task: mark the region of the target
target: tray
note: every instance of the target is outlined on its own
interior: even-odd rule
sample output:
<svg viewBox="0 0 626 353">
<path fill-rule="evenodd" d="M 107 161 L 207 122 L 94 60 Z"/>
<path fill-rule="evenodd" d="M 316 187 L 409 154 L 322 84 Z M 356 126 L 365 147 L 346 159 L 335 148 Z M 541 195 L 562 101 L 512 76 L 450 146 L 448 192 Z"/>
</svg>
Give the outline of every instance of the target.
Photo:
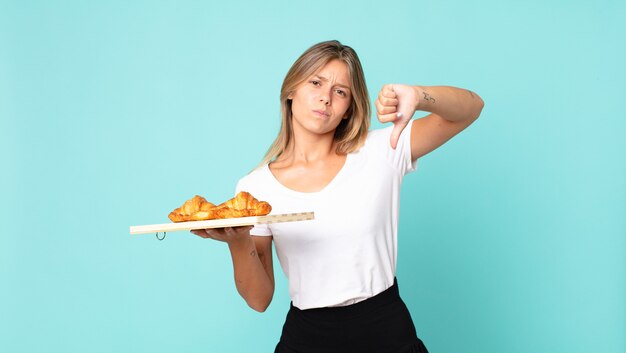
<svg viewBox="0 0 626 353">
<path fill-rule="evenodd" d="M 217 228 L 252 225 L 259 224 L 265 224 L 300 221 L 314 220 L 314 212 L 302 212 L 300 213 L 278 214 L 274 215 L 247 217 L 222 219 L 199 221 L 195 221 L 146 225 L 130 226 L 130 234 L 143 234 L 164 232 L 187 231 L 197 229 Z"/>
</svg>

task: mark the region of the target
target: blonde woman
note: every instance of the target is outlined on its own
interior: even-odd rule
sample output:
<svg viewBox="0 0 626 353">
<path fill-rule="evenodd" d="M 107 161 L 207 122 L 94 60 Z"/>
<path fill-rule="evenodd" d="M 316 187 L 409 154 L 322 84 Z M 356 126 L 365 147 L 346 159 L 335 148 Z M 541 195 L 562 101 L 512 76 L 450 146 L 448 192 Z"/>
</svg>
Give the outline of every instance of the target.
<svg viewBox="0 0 626 353">
<path fill-rule="evenodd" d="M 199 236 L 226 242 L 232 255 L 236 287 L 251 308 L 262 313 L 270 304 L 274 291 L 274 273 L 272 261 L 272 242 L 275 246 L 280 264 L 288 280 L 292 302 L 275 352 L 428 352 L 417 335 L 410 314 L 400 297 L 396 278 L 397 238 L 400 188 L 404 175 L 414 170 L 418 159 L 439 147 L 478 118 L 483 106 L 482 98 L 470 91 L 452 87 L 431 87 L 391 84 L 383 86 L 376 100 L 378 121 L 391 124 L 385 128 L 369 131 L 370 111 L 369 98 L 360 61 L 354 50 L 334 40 L 314 45 L 302 54 L 287 73 L 280 94 L 282 121 L 280 132 L 260 166 L 238 182 L 237 191 L 245 190 L 273 205 L 273 213 L 316 212 L 313 221 L 194 231 Z M 412 120 L 415 110 L 431 112 L 423 118 Z"/>
</svg>

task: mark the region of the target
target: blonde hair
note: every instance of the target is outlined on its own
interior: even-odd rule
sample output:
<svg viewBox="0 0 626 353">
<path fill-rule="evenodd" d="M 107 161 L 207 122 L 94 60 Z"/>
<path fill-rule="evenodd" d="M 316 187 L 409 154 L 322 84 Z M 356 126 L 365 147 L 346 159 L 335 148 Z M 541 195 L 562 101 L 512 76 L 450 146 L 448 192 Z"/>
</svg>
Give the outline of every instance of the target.
<svg viewBox="0 0 626 353">
<path fill-rule="evenodd" d="M 266 153 L 261 165 L 271 162 L 282 155 L 293 142 L 293 132 L 291 102 L 289 97 L 302 82 L 317 72 L 333 59 L 341 60 L 347 65 L 350 77 L 351 102 L 347 112 L 348 119 L 343 119 L 336 129 L 334 137 L 337 153 L 349 153 L 357 151 L 364 143 L 370 125 L 370 107 L 369 96 L 365 81 L 363 70 L 359 59 L 355 51 L 350 46 L 342 45 L 339 41 L 333 40 L 316 44 L 309 48 L 297 59 L 288 72 L 283 82 L 280 93 L 281 111 L 281 125 L 278 135 Z"/>
</svg>

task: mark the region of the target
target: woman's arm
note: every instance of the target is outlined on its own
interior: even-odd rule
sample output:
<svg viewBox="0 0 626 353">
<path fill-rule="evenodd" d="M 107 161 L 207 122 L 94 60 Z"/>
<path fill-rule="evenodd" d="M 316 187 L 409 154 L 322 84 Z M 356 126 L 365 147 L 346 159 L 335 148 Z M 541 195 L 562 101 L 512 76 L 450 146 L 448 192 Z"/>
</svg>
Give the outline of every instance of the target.
<svg viewBox="0 0 626 353">
<path fill-rule="evenodd" d="M 412 159 L 415 160 L 431 152 L 460 132 L 476 120 L 480 114 L 484 105 L 483 100 L 475 93 L 464 89 L 447 86 L 419 86 L 397 85 L 385 85 L 381 91 L 376 102 L 378 117 L 381 122 L 393 122 L 395 126 L 391 138 L 391 145 L 395 149 L 400 134 L 410 121 L 415 111 L 419 110 L 430 112 L 427 116 L 412 121 L 411 145 Z"/>
<path fill-rule="evenodd" d="M 232 228 L 198 230 L 191 232 L 204 238 L 210 238 L 228 243 L 233 263 L 235 284 L 239 293 L 251 308 L 257 311 L 262 312 L 266 310 L 272 299 L 274 291 L 274 277 L 272 259 L 272 237 L 251 236 L 249 232 L 252 227 L 236 227 Z"/>
</svg>

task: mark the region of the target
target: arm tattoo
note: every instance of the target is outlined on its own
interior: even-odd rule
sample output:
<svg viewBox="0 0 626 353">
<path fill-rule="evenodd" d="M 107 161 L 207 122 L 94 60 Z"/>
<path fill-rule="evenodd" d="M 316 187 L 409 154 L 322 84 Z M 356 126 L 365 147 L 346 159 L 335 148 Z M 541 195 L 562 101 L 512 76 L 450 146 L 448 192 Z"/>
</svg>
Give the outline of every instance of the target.
<svg viewBox="0 0 626 353">
<path fill-rule="evenodd" d="M 424 92 L 423 91 L 424 99 L 426 100 L 432 102 L 430 103 L 435 103 L 436 100 L 429 95 L 428 93 Z"/>
</svg>

